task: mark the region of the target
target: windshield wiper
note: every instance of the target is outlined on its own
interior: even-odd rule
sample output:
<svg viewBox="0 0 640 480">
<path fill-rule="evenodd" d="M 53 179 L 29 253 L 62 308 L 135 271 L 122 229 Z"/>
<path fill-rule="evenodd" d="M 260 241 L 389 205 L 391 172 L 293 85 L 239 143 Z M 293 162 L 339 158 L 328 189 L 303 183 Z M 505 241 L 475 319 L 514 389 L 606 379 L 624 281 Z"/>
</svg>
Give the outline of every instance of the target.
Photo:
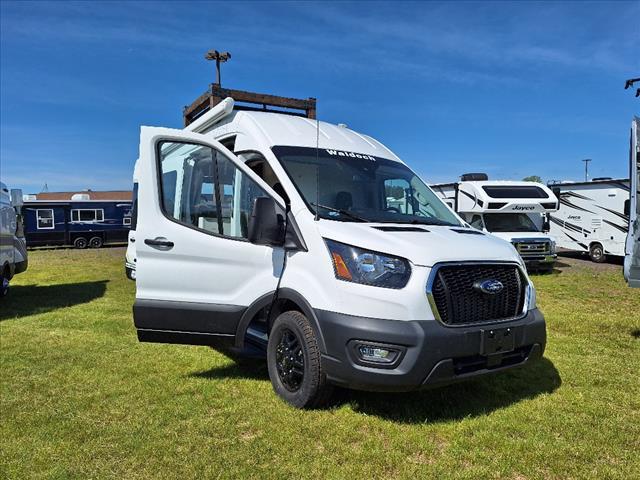
<svg viewBox="0 0 640 480">
<path fill-rule="evenodd" d="M 351 218 L 358 221 L 363 222 L 370 222 L 370 220 L 364 218 L 342 209 L 338 209 L 333 207 L 328 206 L 314 203 L 311 203 L 313 206 L 325 209 L 329 211 L 335 212 Z"/>
</svg>

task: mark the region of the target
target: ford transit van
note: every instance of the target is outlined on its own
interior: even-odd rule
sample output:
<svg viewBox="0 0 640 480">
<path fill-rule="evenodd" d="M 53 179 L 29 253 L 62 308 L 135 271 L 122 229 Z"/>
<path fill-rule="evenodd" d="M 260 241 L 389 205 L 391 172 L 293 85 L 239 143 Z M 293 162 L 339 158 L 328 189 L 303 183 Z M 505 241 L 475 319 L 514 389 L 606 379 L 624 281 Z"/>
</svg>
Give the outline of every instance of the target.
<svg viewBox="0 0 640 480">
<path fill-rule="evenodd" d="M 229 98 L 183 130 L 142 126 L 136 176 L 138 186 L 135 237 L 136 296 L 133 317 L 139 341 L 202 345 L 265 356 L 273 388 L 286 402 L 301 408 L 321 406 L 329 397 L 333 386 L 374 391 L 407 391 L 446 384 L 525 364 L 542 356 L 546 342 L 545 320 L 536 305 L 535 291 L 520 257 L 511 243 L 471 228 L 440 199 L 405 163 L 377 140 L 344 127 L 281 113 L 234 110 Z"/>
</svg>

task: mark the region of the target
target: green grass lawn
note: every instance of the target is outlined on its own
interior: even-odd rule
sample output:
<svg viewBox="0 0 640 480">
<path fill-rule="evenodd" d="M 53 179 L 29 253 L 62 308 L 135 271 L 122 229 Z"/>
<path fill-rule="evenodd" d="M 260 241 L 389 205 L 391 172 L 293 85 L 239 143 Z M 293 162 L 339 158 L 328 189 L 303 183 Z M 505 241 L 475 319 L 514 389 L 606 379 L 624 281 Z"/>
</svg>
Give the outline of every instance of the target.
<svg viewBox="0 0 640 480">
<path fill-rule="evenodd" d="M 51 250 L 30 252 L 30 270 L 14 279 L 9 297 L 0 304 L 1 442 L 0 478 L 284 478 L 506 478 L 510 479 L 573 478 L 640 478 L 640 291 L 627 289 L 618 266 L 598 270 L 574 261 L 557 274 L 533 277 L 538 289 L 538 302 L 548 321 L 548 344 L 545 358 L 532 366 L 432 391 L 407 394 L 340 393 L 333 408 L 302 412 L 289 407 L 274 395 L 263 363 L 238 363 L 206 347 L 138 344 L 130 315 L 135 285 L 124 277 L 123 249 L 113 248 L 95 251 Z"/>
</svg>

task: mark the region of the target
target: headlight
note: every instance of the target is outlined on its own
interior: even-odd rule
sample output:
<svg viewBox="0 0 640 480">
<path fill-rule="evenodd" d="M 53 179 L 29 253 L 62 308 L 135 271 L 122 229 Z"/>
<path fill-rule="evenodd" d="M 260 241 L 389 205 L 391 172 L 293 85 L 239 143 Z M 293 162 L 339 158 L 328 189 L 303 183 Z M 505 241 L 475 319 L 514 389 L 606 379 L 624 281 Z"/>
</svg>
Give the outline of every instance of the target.
<svg viewBox="0 0 640 480">
<path fill-rule="evenodd" d="M 403 288 L 407 284 L 411 274 L 411 269 L 409 263 L 406 259 L 362 249 L 330 240 L 324 239 L 331 255 L 336 279 L 373 286 L 398 289 Z"/>
<path fill-rule="evenodd" d="M 552 254 L 556 254 L 556 242 L 553 240 L 551 240 L 550 243 L 550 253 Z"/>
<path fill-rule="evenodd" d="M 529 295 L 527 309 L 530 310 L 537 308 L 537 296 L 535 288 L 532 282 L 530 282 L 529 285 Z"/>
</svg>

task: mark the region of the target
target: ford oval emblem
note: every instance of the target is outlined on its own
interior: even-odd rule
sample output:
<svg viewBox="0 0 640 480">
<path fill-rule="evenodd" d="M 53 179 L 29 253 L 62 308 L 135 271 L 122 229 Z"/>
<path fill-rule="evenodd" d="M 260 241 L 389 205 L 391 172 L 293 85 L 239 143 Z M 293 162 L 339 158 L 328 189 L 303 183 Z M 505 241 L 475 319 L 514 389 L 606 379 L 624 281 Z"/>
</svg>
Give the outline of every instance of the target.
<svg viewBox="0 0 640 480">
<path fill-rule="evenodd" d="M 473 288 L 483 293 L 491 295 L 495 295 L 499 293 L 504 289 L 504 285 L 499 280 L 493 279 L 487 279 L 483 280 L 480 280 L 474 283 Z"/>
</svg>

